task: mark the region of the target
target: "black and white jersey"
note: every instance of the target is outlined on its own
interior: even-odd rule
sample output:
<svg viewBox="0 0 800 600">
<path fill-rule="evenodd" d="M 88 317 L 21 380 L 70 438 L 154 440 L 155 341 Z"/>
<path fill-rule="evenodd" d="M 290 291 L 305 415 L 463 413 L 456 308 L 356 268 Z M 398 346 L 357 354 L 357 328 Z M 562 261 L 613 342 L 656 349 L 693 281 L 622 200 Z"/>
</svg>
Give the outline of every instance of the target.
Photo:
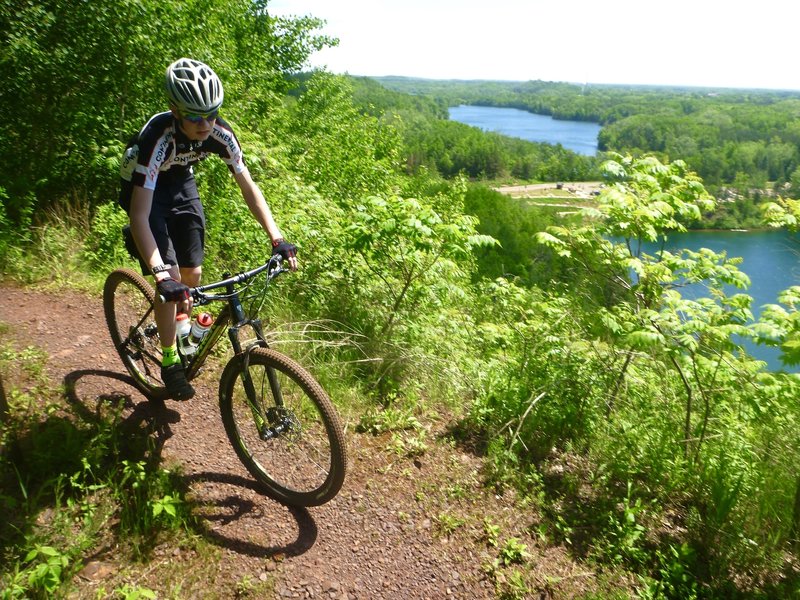
<svg viewBox="0 0 800 600">
<path fill-rule="evenodd" d="M 232 173 L 241 173 L 247 171 L 239 143 L 231 127 L 221 118 L 217 117 L 209 137 L 202 141 L 191 141 L 180 129 L 177 121 L 171 112 L 164 112 L 155 115 L 147 122 L 134 141 L 126 150 L 123 156 L 120 172 L 122 179 L 144 188 L 154 190 L 160 176 L 183 178 L 190 176 L 192 172 L 192 166 L 211 155 L 217 155 L 227 164 Z"/>
</svg>

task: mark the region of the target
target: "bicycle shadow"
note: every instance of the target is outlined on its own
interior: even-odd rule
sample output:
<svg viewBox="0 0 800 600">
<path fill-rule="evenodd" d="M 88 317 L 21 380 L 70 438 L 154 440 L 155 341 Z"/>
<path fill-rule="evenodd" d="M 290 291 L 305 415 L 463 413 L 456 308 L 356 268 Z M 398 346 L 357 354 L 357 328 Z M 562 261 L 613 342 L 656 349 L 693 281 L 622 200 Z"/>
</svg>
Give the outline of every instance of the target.
<svg viewBox="0 0 800 600">
<path fill-rule="evenodd" d="M 180 421 L 180 412 L 167 408 L 163 400 L 146 398 L 134 385 L 134 380 L 129 375 L 102 369 L 87 369 L 70 372 L 64 376 L 64 395 L 77 417 L 89 424 L 98 426 L 107 421 L 109 411 L 119 411 L 121 419 L 117 424 L 132 447 L 144 442 L 151 459 L 159 462 L 164 444 L 173 434 L 170 425 Z M 234 491 L 222 499 L 193 503 L 192 511 L 196 516 L 195 525 L 197 533 L 217 545 L 235 552 L 257 558 L 290 557 L 302 555 L 314 546 L 318 536 L 318 528 L 307 509 L 287 507 L 276 501 L 269 501 L 276 507 L 285 508 L 295 521 L 297 532 L 296 539 L 284 544 L 261 544 L 223 533 L 221 529 L 239 519 L 256 514 L 261 510 L 253 501 Z M 237 487 L 263 495 L 253 480 L 230 473 L 202 472 L 183 476 L 184 487 L 187 491 L 191 485 L 206 482 Z M 117 383 L 125 383 L 125 389 L 118 389 Z M 103 382 L 92 381 L 99 377 Z"/>
<path fill-rule="evenodd" d="M 180 413 L 167 408 L 163 400 L 145 398 L 135 387 L 134 380 L 129 375 L 102 369 L 86 369 L 69 372 L 65 375 L 63 381 L 65 398 L 77 416 L 89 424 L 98 425 L 108 418 L 108 410 L 117 410 L 124 416 L 118 425 L 129 435 L 151 439 L 156 443 L 152 453 L 159 457 L 164 443 L 173 435 L 170 425 L 180 421 Z M 115 387 L 107 382 L 100 384 L 87 384 L 87 392 L 79 388 L 86 378 L 99 378 L 123 383 L 131 389 L 107 391 Z M 137 402 L 134 396 L 139 396 L 144 399 Z"/>
<path fill-rule="evenodd" d="M 307 509 L 287 506 L 274 501 L 275 505 L 288 511 L 294 519 L 297 527 L 297 535 L 293 541 L 283 544 L 265 545 L 225 534 L 220 530 L 227 525 L 258 512 L 256 503 L 240 495 L 233 493 L 212 502 L 203 503 L 203 515 L 197 515 L 196 524 L 200 535 L 218 545 L 234 552 L 256 558 L 284 558 L 300 556 L 312 548 L 318 537 L 318 528 L 313 518 Z M 193 484 L 207 482 L 245 488 L 262 495 L 255 482 L 247 478 L 233 474 L 213 472 L 202 472 L 186 476 L 184 480 L 189 487 Z"/>
</svg>

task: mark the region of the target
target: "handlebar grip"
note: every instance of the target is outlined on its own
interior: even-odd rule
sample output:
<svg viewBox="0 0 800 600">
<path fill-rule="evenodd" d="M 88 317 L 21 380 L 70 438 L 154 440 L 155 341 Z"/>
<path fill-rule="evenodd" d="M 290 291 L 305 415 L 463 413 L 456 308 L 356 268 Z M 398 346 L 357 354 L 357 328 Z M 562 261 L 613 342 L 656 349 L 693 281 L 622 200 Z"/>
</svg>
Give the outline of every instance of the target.
<svg viewBox="0 0 800 600">
<path fill-rule="evenodd" d="M 160 293 L 157 297 L 160 303 L 162 303 L 162 304 L 167 302 L 166 298 L 162 295 Z M 190 298 L 194 298 L 195 294 L 194 295 L 193 290 L 190 294 Z"/>
</svg>

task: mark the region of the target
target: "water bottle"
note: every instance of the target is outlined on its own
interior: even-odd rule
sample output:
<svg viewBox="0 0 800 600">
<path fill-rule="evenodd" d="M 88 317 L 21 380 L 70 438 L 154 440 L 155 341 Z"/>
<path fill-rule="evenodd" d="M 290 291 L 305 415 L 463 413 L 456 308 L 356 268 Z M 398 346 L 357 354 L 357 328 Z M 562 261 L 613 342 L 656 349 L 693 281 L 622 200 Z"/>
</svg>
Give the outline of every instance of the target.
<svg viewBox="0 0 800 600">
<path fill-rule="evenodd" d="M 196 346 L 193 345 L 190 338 L 191 328 L 189 317 L 186 313 L 178 313 L 176 317 L 176 335 L 179 348 L 184 356 L 188 356 L 192 354 L 196 351 Z"/>
<path fill-rule="evenodd" d="M 198 346 L 208 332 L 213 322 L 213 318 L 212 315 L 206 312 L 201 312 L 196 318 L 191 327 L 190 342 L 197 346 Z"/>
</svg>

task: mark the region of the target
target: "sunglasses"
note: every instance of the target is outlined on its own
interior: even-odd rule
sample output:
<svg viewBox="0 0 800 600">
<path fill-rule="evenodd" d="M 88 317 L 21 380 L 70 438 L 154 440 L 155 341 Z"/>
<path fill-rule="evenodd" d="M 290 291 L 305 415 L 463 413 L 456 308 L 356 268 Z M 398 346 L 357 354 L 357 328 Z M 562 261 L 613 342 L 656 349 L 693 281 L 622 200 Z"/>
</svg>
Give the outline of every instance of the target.
<svg viewBox="0 0 800 600">
<path fill-rule="evenodd" d="M 199 124 L 204 120 L 210 122 L 214 121 L 218 115 L 218 111 L 213 111 L 213 112 L 202 114 L 204 113 L 194 113 L 188 112 L 184 113 L 180 113 L 182 118 L 185 119 L 194 124 Z"/>
</svg>

